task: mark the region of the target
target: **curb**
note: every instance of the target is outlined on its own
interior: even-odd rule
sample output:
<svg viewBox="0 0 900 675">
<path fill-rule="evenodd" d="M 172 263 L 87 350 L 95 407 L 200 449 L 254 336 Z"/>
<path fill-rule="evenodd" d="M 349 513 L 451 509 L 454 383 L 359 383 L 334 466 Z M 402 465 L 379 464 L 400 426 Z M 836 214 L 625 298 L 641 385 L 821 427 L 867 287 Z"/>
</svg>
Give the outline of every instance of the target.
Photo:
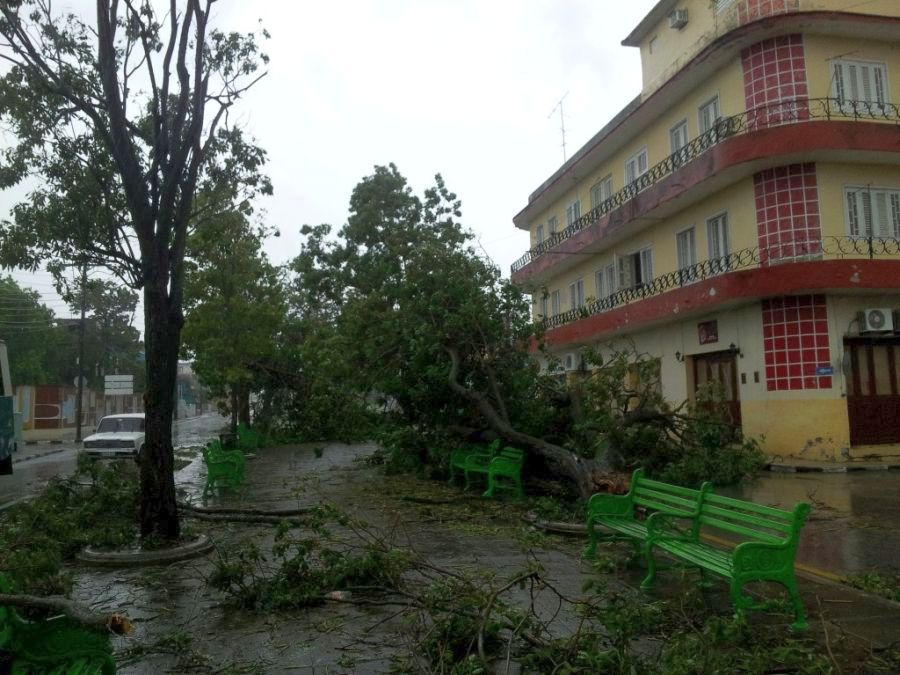
<svg viewBox="0 0 900 675">
<path fill-rule="evenodd" d="M 145 551 L 99 551 L 91 547 L 86 548 L 75 556 L 79 562 L 91 565 L 107 567 L 128 567 L 162 565 L 180 561 L 206 554 L 213 549 L 213 542 L 205 535 L 201 534 L 193 541 L 184 545 L 169 549 Z"/>
<path fill-rule="evenodd" d="M 34 454 L 13 459 L 13 465 L 38 458 L 57 454 L 61 453 L 65 451 L 65 449 L 61 448 L 60 449 L 56 449 L 46 452 Z"/>
<path fill-rule="evenodd" d="M 857 466 L 841 464 L 818 466 L 808 466 L 786 465 L 769 463 L 762 469 L 774 473 L 833 473 L 838 474 L 853 473 L 867 471 L 893 471 L 900 470 L 900 464 L 873 464 L 862 466 Z"/>
</svg>

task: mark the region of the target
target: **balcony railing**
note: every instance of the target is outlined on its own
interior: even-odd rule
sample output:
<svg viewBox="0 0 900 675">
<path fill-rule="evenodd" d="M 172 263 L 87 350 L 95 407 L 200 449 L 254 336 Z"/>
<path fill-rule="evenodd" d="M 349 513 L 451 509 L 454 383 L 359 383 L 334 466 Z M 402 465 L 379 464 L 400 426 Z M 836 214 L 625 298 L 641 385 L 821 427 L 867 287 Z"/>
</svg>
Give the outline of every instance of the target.
<svg viewBox="0 0 900 675">
<path fill-rule="evenodd" d="M 724 140 L 742 134 L 767 128 L 817 120 L 851 120 L 900 122 L 900 105 L 893 103 L 882 103 L 844 100 L 833 98 L 799 99 L 772 104 L 747 111 L 738 115 L 719 119 L 711 129 L 696 138 L 682 148 L 651 168 L 641 176 L 576 220 L 562 231 L 551 234 L 547 239 L 528 251 L 511 265 L 511 271 L 515 273 L 562 242 L 595 223 L 603 216 L 634 198 L 637 194 L 663 179 Z"/>
<path fill-rule="evenodd" d="M 589 301 L 584 306 L 537 321 L 545 329 L 550 329 L 636 301 L 660 294 L 733 271 L 751 268 L 759 268 L 820 259 L 865 258 L 873 259 L 888 256 L 900 256 L 900 237 L 825 237 L 819 240 L 801 240 L 783 243 L 765 248 L 754 247 L 741 250 L 723 257 L 711 259 L 658 277 L 647 283 L 618 291 L 606 297 Z"/>
</svg>

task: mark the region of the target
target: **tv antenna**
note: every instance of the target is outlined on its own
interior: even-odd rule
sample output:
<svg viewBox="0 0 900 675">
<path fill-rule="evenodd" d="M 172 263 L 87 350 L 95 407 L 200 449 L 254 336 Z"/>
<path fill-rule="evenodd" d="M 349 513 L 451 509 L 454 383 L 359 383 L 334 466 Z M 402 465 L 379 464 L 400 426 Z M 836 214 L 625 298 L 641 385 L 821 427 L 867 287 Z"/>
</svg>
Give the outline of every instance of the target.
<svg viewBox="0 0 900 675">
<path fill-rule="evenodd" d="M 555 114 L 557 110 L 559 111 L 560 123 L 560 129 L 562 142 L 561 145 L 563 151 L 564 163 L 567 159 L 566 140 L 566 131 L 565 127 L 563 103 L 569 92 L 567 91 L 559 100 L 551 112 L 548 116 L 548 120 Z"/>
</svg>

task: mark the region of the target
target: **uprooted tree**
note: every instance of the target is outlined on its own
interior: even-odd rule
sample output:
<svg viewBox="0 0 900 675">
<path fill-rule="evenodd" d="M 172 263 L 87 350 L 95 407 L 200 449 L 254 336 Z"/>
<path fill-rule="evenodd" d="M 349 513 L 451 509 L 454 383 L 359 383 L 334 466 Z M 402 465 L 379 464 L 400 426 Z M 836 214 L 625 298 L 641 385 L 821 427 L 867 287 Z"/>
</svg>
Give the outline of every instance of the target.
<svg viewBox="0 0 900 675">
<path fill-rule="evenodd" d="M 236 207 L 247 212 L 252 194 L 271 190 L 260 170 L 266 156 L 227 120 L 232 105 L 264 74 L 259 67 L 268 60 L 259 50 L 256 34 L 223 33 L 209 25 L 215 0 L 171 0 L 161 14 L 151 0 L 96 0 L 96 25 L 90 25 L 75 14 L 59 12 L 49 0 L 0 1 L 0 55 L 8 66 L 0 80 L 0 117 L 17 142 L 2 153 L 0 188 L 15 185 L 28 176 L 38 175 L 42 181 L 14 211 L 13 222 L 3 223 L 0 252 L 4 264 L 32 268 L 51 262 L 75 262 L 108 268 L 133 288 L 143 290 L 145 327 L 147 440 L 141 461 L 141 534 L 177 538 L 179 526 L 174 490 L 172 436 L 173 397 L 183 315 L 185 247 L 190 227 L 202 227 L 207 218 Z M 198 193 L 212 196 L 198 203 Z"/>
<path fill-rule="evenodd" d="M 283 419 L 318 410 L 347 410 L 348 389 L 370 401 L 380 399 L 398 422 L 397 431 L 385 435 L 385 443 L 418 454 L 422 461 L 439 460 L 432 448 L 484 428 L 542 458 L 552 473 L 570 482 L 582 497 L 607 484 L 607 471 L 643 465 L 657 471 L 679 460 L 681 449 L 696 450 L 681 476 L 704 471 L 719 456 L 731 462 L 720 450 L 732 430 L 718 418 L 714 407 L 670 406 L 661 395 L 657 362 L 630 349 L 617 349 L 593 356 L 591 369 L 567 380 L 561 370 L 541 373 L 531 350 L 542 349 L 542 336 L 531 318 L 527 299 L 490 261 L 476 254 L 471 236 L 460 224 L 460 203 L 440 179 L 420 199 L 393 165 L 377 168 L 352 191 L 348 222 L 332 237 L 330 226 L 304 227 L 307 240 L 302 253 L 289 266 L 293 274 L 289 295 L 293 314 L 302 319 L 304 349 L 294 353 L 293 377 L 273 382 L 266 395 L 293 402 L 292 414 L 272 410 Z M 291 396 L 277 394 L 283 387 Z"/>
</svg>

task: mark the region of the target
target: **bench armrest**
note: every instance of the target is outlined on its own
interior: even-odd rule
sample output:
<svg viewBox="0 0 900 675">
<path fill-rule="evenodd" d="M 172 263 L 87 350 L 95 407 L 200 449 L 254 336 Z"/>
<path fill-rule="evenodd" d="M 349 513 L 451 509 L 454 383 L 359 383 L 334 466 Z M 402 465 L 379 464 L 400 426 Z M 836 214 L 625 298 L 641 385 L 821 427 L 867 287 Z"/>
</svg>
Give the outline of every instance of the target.
<svg viewBox="0 0 900 675">
<path fill-rule="evenodd" d="M 490 464 L 490 468 L 495 471 L 497 470 L 511 472 L 515 472 L 521 470 L 522 462 L 508 457 L 498 456 L 491 459 Z"/>
<path fill-rule="evenodd" d="M 587 509 L 587 515 L 589 521 L 598 516 L 618 516 L 627 517 L 633 515 L 633 503 L 631 494 L 619 495 L 615 495 L 600 493 L 592 495 L 588 502 Z"/>
<path fill-rule="evenodd" d="M 468 466 L 477 467 L 483 467 L 485 468 L 489 466 L 494 458 L 494 456 L 490 454 L 479 452 L 467 453 L 465 462 Z"/>
<path fill-rule="evenodd" d="M 733 551 L 733 569 L 735 573 L 764 573 L 768 574 L 791 571 L 793 567 L 795 551 L 793 547 L 789 546 L 789 542 L 777 544 L 754 542 L 745 542 L 738 545 Z"/>
</svg>

